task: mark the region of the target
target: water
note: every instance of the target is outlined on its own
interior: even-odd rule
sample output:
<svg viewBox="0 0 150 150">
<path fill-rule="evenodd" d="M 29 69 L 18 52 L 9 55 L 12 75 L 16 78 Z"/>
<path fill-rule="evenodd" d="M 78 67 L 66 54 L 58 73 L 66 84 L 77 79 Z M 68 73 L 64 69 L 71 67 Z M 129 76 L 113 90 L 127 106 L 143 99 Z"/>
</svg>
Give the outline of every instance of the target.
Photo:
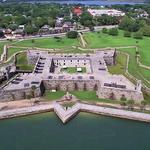
<svg viewBox="0 0 150 150">
<path fill-rule="evenodd" d="M 14 119 L 4 120 L 0 121 L 0 150 L 150 150 L 150 124 L 139 122 L 127 120 L 120 119 L 88 114 L 88 115 L 83 113 L 79 115 L 67 124 L 63 125 L 57 117 L 52 113 L 47 113 L 45 114 L 35 115 L 31 116 L 18 118 Z"/>
<path fill-rule="evenodd" d="M 112 5 L 121 4 L 119 5 L 124 4 L 128 4 L 132 5 L 137 4 L 144 4 L 141 2 L 142 3 L 138 2 L 126 1 L 119 2 L 121 1 L 112 1 L 98 0 L 86 0 L 84 1 L 80 0 L 82 1 L 78 0 L 73 0 L 71 1 L 67 0 L 69 1 L 64 0 L 60 0 L 52 1 L 54 0 L 50 1 L 52 0 L 48 1 L 39 1 L 41 0 L 37 1 L 32 0 L 27 2 L 32 3 L 43 3 L 45 4 L 48 3 L 46 4 L 51 3 L 68 4 L 80 4 L 89 6 L 90 5 L 96 5 L 101 6 Z"/>
</svg>

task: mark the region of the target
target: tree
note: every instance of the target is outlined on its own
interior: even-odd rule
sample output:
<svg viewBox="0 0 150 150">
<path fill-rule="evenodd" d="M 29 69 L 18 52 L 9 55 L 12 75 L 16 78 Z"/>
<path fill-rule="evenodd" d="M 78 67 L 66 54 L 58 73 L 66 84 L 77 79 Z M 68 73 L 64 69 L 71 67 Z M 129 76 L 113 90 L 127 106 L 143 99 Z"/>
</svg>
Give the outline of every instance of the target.
<svg viewBox="0 0 150 150">
<path fill-rule="evenodd" d="M 79 20 L 82 25 L 85 26 L 89 27 L 90 25 L 94 25 L 92 19 L 93 21 L 93 17 L 87 12 L 83 12 L 81 16 L 80 15 L 80 20 Z"/>
<path fill-rule="evenodd" d="M 109 35 L 116 36 L 118 35 L 118 29 L 117 28 L 116 28 L 109 29 L 109 33 L 108 31 Z"/>
<path fill-rule="evenodd" d="M 102 30 L 102 34 L 103 33 L 107 34 L 108 32 L 107 28 L 103 28 Z"/>
<path fill-rule="evenodd" d="M 133 19 L 128 17 L 124 17 L 120 23 L 119 25 L 119 29 L 126 30 L 124 31 L 136 32 L 140 29 L 141 25 L 140 27 L 140 23 L 135 20 L 133 20 Z"/>
<path fill-rule="evenodd" d="M 13 31 L 17 29 L 18 27 L 18 25 L 16 24 L 11 24 L 7 27 L 9 28 Z"/>
<path fill-rule="evenodd" d="M 127 103 L 129 109 L 133 109 L 134 101 L 135 100 L 128 100 Z"/>
<path fill-rule="evenodd" d="M 124 37 L 131 37 L 131 32 L 129 31 L 125 31 L 124 33 Z"/>
<path fill-rule="evenodd" d="M 34 98 L 35 96 L 36 85 L 35 87 L 34 84 L 31 88 L 32 97 Z"/>
<path fill-rule="evenodd" d="M 32 38 L 31 43 L 35 43 L 35 40 L 33 39 Z"/>
<path fill-rule="evenodd" d="M 144 99 L 142 102 L 141 100 L 141 105 L 140 106 L 141 110 L 144 110 L 146 105 L 147 105 L 147 103 Z"/>
<path fill-rule="evenodd" d="M 1 29 L 0 32 L 0 38 L 4 37 L 4 33 Z"/>
<path fill-rule="evenodd" d="M 90 31 L 94 31 L 94 29 L 95 31 L 94 26 L 90 25 L 89 27 Z"/>
<path fill-rule="evenodd" d="M 69 31 L 66 35 L 67 37 L 73 39 L 78 37 L 78 32 L 76 31 Z"/>
<path fill-rule="evenodd" d="M 115 25 L 119 23 L 119 21 L 118 17 L 105 15 L 101 15 L 103 16 L 99 16 L 95 18 L 96 20 L 97 25 Z"/>
<path fill-rule="evenodd" d="M 33 34 L 37 32 L 38 30 L 35 26 L 29 25 L 28 24 L 25 28 L 25 32 L 28 34 Z"/>
<path fill-rule="evenodd" d="M 126 106 L 126 102 L 125 101 L 121 101 L 120 104 L 122 106 Z"/>
<path fill-rule="evenodd" d="M 142 32 L 144 36 L 146 36 L 150 37 L 150 26 L 145 26 L 141 29 L 141 33 Z"/>
<path fill-rule="evenodd" d="M 140 32 L 135 32 L 133 35 L 134 38 L 137 39 L 142 39 L 143 37 L 143 36 L 142 32 L 138 31 Z"/>
<path fill-rule="evenodd" d="M 126 101 L 126 98 L 124 94 L 123 93 L 120 100 L 122 101 Z"/>
</svg>

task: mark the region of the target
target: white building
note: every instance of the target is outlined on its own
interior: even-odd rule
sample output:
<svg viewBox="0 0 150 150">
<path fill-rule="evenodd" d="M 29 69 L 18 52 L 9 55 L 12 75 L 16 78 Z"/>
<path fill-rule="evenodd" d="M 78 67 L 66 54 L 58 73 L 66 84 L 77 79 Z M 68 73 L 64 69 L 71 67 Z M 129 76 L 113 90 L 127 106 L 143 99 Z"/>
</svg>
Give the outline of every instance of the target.
<svg viewBox="0 0 150 150">
<path fill-rule="evenodd" d="M 91 15 L 95 17 L 96 16 L 108 15 L 111 16 L 123 16 L 126 14 L 124 12 L 114 9 L 88 9 L 88 11 Z"/>
</svg>

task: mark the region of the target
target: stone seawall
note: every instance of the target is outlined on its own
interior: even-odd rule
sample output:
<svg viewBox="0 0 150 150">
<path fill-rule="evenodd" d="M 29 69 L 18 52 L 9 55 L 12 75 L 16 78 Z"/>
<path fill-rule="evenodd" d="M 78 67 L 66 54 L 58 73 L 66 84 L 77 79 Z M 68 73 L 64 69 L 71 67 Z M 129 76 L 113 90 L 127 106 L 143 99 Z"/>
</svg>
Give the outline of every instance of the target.
<svg viewBox="0 0 150 150">
<path fill-rule="evenodd" d="M 0 119 L 5 119 L 12 118 L 16 117 L 29 115 L 39 113 L 51 111 L 53 110 L 53 105 L 47 105 L 43 104 L 43 105 L 34 106 L 21 108 L 6 110 L 4 110 L 0 111 Z"/>
<path fill-rule="evenodd" d="M 136 112 L 124 110 L 112 108 L 109 108 L 95 105 L 80 103 L 76 103 L 74 106 L 70 107 L 67 109 L 58 103 L 56 102 L 49 104 L 43 104 L 35 106 L 20 108 L 8 110 L 4 110 L 0 111 L 0 119 L 10 118 L 20 116 L 39 113 L 44 112 L 54 111 L 56 113 L 63 123 L 65 123 L 71 119 L 77 114 L 80 112 L 86 112 L 103 115 L 115 117 L 127 119 L 135 120 L 139 121 L 148 122 L 150 123 L 150 114 L 148 114 Z"/>
</svg>

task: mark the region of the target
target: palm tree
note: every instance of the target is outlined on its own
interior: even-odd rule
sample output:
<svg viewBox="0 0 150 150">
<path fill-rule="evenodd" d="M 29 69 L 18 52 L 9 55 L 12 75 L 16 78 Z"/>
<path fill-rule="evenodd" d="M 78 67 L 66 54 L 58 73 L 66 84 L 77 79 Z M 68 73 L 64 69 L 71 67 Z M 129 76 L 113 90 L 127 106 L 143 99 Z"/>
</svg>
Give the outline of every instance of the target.
<svg viewBox="0 0 150 150">
<path fill-rule="evenodd" d="M 123 108 L 125 108 L 126 104 L 126 102 L 125 101 L 121 101 L 120 104 L 122 107 Z"/>
<path fill-rule="evenodd" d="M 36 85 L 35 87 L 34 84 L 31 88 L 32 96 L 34 99 L 35 95 Z"/>
<path fill-rule="evenodd" d="M 147 103 L 144 99 L 142 102 L 141 100 L 141 105 L 140 106 L 141 110 L 145 110 L 145 105 L 146 107 Z"/>
</svg>

